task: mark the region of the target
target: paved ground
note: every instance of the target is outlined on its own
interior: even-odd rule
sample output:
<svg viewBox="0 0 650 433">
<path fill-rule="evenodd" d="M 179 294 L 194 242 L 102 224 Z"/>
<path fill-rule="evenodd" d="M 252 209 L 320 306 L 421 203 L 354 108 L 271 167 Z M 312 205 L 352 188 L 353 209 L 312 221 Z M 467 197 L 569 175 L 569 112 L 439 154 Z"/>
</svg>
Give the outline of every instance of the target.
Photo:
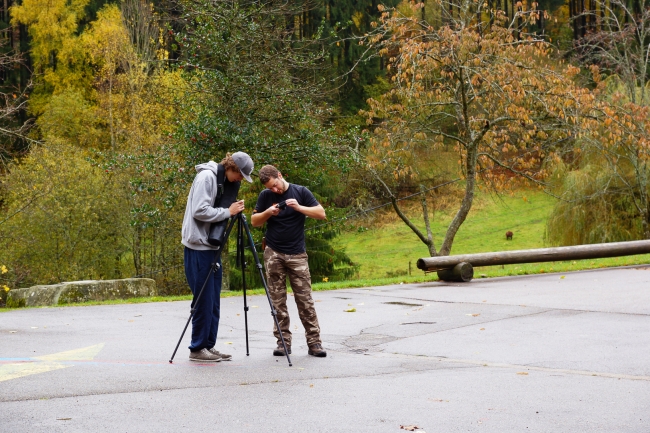
<svg viewBox="0 0 650 433">
<path fill-rule="evenodd" d="M 0 432 L 400 432 L 402 427 L 418 426 L 420 432 L 650 432 L 650 266 L 574 273 L 476 280 L 468 284 L 428 283 L 315 293 L 328 358 L 320 359 L 308 356 L 294 304 L 291 313 L 294 323 L 293 368 L 282 358 L 273 357 L 272 319 L 265 296 L 249 298 L 250 356 L 246 357 L 242 298 L 224 298 L 218 349 L 233 354 L 233 362 L 190 364 L 185 340 L 173 364 L 167 363 L 189 313 L 189 302 L 17 310 L 0 314 Z"/>
</svg>

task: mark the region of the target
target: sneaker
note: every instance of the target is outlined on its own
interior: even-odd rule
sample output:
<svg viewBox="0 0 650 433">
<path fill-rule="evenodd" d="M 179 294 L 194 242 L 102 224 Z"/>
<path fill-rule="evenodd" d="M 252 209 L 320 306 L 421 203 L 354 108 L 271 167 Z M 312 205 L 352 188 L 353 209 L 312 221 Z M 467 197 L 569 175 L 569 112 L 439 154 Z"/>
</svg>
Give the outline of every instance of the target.
<svg viewBox="0 0 650 433">
<path fill-rule="evenodd" d="M 222 361 L 230 361 L 232 358 L 232 356 L 228 354 L 222 353 L 220 353 L 215 347 L 211 347 L 213 348 L 207 349 L 211 354 L 216 355 L 220 357 Z"/>
<path fill-rule="evenodd" d="M 285 356 L 285 353 L 284 348 L 282 344 L 278 344 L 278 346 L 275 350 L 274 348 L 273 355 L 276 356 Z M 287 350 L 288 354 L 292 354 L 290 345 L 287 345 Z"/>
<path fill-rule="evenodd" d="M 321 344 L 315 344 L 310 346 L 309 347 L 308 354 L 317 357 L 326 357 L 327 354 L 325 350 L 323 349 Z"/>
<path fill-rule="evenodd" d="M 198 351 L 191 351 L 189 357 L 189 361 L 208 362 L 219 362 L 222 360 L 221 356 L 216 355 L 212 353 L 207 349 L 204 348 Z"/>
</svg>

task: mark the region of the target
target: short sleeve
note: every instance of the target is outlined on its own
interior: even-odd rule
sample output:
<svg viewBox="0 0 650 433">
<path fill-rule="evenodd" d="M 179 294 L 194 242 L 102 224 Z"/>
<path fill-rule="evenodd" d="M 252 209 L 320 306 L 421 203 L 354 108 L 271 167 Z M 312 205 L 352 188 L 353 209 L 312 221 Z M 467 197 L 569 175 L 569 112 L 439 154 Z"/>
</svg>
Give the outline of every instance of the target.
<svg viewBox="0 0 650 433">
<path fill-rule="evenodd" d="M 267 201 L 266 198 L 268 195 L 264 189 L 259 195 L 254 209 L 254 213 L 261 212 L 262 212 L 267 209 L 270 205 L 265 205 L 266 201 Z"/>
<path fill-rule="evenodd" d="M 301 202 L 300 204 L 307 207 L 314 207 L 319 205 L 320 204 L 308 188 L 304 187 L 303 187 L 301 191 Z"/>
</svg>

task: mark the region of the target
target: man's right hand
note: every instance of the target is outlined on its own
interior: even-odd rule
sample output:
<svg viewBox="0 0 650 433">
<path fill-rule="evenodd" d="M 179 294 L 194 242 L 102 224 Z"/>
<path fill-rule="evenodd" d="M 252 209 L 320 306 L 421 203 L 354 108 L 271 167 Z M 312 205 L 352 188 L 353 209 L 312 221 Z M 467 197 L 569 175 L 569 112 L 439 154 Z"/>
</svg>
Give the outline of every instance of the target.
<svg viewBox="0 0 650 433">
<path fill-rule="evenodd" d="M 239 201 L 232 203 L 229 208 L 230 215 L 233 216 L 243 211 L 245 207 L 244 204 L 244 200 L 239 200 Z"/>
<path fill-rule="evenodd" d="M 272 217 L 277 215 L 280 213 L 281 209 L 278 208 L 276 204 L 271 206 L 262 212 L 254 212 L 251 217 L 251 222 L 254 227 L 260 227 L 264 225 L 264 223 Z"/>
<path fill-rule="evenodd" d="M 273 206 L 269 207 L 265 213 L 270 214 L 269 217 L 271 216 L 275 216 L 279 214 L 281 210 L 277 205 L 271 205 Z"/>
</svg>

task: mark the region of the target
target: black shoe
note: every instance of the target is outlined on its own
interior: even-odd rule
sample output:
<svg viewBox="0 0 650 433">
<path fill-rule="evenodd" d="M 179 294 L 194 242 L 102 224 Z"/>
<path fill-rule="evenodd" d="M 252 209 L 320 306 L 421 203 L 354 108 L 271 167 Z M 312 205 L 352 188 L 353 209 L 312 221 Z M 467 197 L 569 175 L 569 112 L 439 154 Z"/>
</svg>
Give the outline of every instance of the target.
<svg viewBox="0 0 650 433">
<path fill-rule="evenodd" d="M 285 354 L 284 347 L 280 344 L 278 344 L 278 346 L 275 350 L 274 348 L 273 355 L 276 356 L 285 356 Z M 291 348 L 288 344 L 287 346 L 287 350 L 288 354 L 291 354 Z"/>
<path fill-rule="evenodd" d="M 326 357 L 327 354 L 325 350 L 323 349 L 321 344 L 315 344 L 310 346 L 309 347 L 308 354 L 317 357 Z"/>
</svg>

